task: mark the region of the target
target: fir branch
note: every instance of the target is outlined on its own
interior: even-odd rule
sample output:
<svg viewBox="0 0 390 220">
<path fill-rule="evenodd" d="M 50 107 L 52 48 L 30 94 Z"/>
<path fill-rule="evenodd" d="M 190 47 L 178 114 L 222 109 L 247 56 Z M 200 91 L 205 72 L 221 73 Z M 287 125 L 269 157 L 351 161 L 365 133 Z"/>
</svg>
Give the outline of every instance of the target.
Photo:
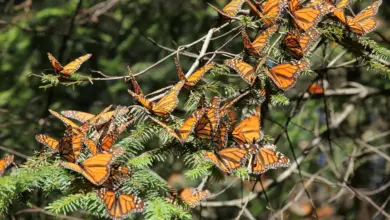
<svg viewBox="0 0 390 220">
<path fill-rule="evenodd" d="M 95 192 L 90 192 L 85 194 L 83 193 L 73 194 L 61 197 L 61 198 L 49 204 L 46 208 L 49 211 L 58 214 L 64 214 L 74 212 L 81 209 L 88 211 L 92 215 L 99 217 L 108 216 L 105 214 L 106 210 L 104 205 L 97 196 Z"/>
<path fill-rule="evenodd" d="M 192 219 L 192 218 L 191 214 L 187 212 L 178 206 L 171 204 L 165 199 L 159 198 L 158 198 L 151 200 L 147 201 L 147 203 L 145 211 L 145 217 L 150 220 L 171 219 Z"/>
</svg>

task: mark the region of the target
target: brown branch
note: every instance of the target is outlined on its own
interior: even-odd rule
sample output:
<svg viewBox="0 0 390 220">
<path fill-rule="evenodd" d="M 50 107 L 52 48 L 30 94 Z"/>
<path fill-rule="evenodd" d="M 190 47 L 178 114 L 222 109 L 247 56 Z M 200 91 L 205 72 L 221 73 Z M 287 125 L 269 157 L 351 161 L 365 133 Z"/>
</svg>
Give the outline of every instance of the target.
<svg viewBox="0 0 390 220">
<path fill-rule="evenodd" d="M 15 213 L 15 215 L 21 215 L 27 213 L 35 213 L 37 212 L 45 214 L 51 216 L 57 217 L 59 219 L 76 220 L 83 220 L 80 218 L 72 217 L 64 215 L 58 214 L 53 213 L 45 210 L 37 206 L 33 205 L 32 208 L 20 210 Z"/>
</svg>

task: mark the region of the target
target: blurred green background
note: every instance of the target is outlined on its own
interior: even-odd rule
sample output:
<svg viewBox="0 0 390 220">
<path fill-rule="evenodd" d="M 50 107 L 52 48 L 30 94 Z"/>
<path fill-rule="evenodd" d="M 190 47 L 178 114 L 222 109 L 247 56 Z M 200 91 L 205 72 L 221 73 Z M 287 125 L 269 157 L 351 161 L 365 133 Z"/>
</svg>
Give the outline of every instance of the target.
<svg viewBox="0 0 390 220">
<path fill-rule="evenodd" d="M 16 152 L 16 163 L 23 163 L 28 155 L 43 149 L 33 138 L 36 133 L 60 134 L 63 128 L 60 123 L 49 116 L 48 108 L 60 111 L 71 109 L 96 113 L 109 104 L 120 105 L 129 105 L 133 102 L 126 90 L 132 87 L 122 80 L 116 81 L 95 81 L 93 85 L 87 82 L 76 86 L 59 86 L 46 89 L 38 88 L 43 85 L 39 79 L 28 74 L 52 73 L 52 68 L 47 57 L 47 52 L 52 53 L 63 65 L 86 53 L 92 53 L 92 58 L 82 65 L 79 73 L 99 77 L 101 76 L 89 70 L 98 70 L 109 76 L 123 76 L 127 74 L 126 65 L 131 66 L 134 73 L 143 70 L 170 53 L 154 45 L 148 38 L 152 39 L 161 45 L 175 49 L 179 46 L 192 42 L 205 35 L 215 22 L 216 14 L 207 4 L 208 2 L 221 8 L 228 1 L 178 0 L 110 0 L 105 1 L 87 0 L 8 0 L 0 2 L 0 140 L 1 154 Z M 333 151 L 338 172 L 334 172 L 327 170 L 321 173 L 324 178 L 337 183 L 343 178 L 348 166 L 346 158 L 352 155 L 357 144 L 356 138 L 372 137 L 390 129 L 390 123 L 388 90 L 390 86 L 389 79 L 382 74 L 370 72 L 364 68 L 354 67 L 329 71 L 330 89 L 337 89 L 347 82 L 354 82 L 383 91 L 357 102 L 354 110 L 336 131 L 332 132 Z M 345 193 L 333 201 L 328 200 L 344 187 L 338 185 L 312 184 L 309 190 L 318 207 L 326 207 L 330 204 L 333 211 L 328 219 L 371 219 L 376 211 L 370 204 L 355 197 L 350 201 L 351 194 Z M 297 154 L 315 137 L 327 130 L 324 109 L 324 99 L 314 98 L 301 105 L 296 116 L 293 120 L 294 124 L 289 126 L 289 135 Z M 377 189 L 390 181 L 389 172 L 390 168 L 389 161 L 360 149 L 352 174 L 346 179 L 354 188 Z M 136 79 L 146 94 L 176 82 L 177 77 L 172 57 Z M 293 98 L 290 106 L 272 107 L 264 125 L 265 133 L 275 138 L 284 131 L 275 122 L 284 125 L 288 115 L 295 104 L 294 98 L 303 93 L 314 76 L 304 76 L 293 91 L 287 95 Z M 272 203 L 272 209 L 277 210 L 290 201 L 298 190 L 292 186 L 300 187 L 301 177 L 294 172 L 291 177 L 271 191 L 268 196 Z M 320 170 L 331 158 L 327 141 L 323 141 L 321 149 L 309 155 L 302 165 L 303 179 L 309 178 L 305 173 L 314 173 Z M 390 2 L 384 1 L 378 14 L 381 25 L 370 37 L 387 49 L 390 45 L 390 35 L 388 23 L 390 19 Z M 217 208 L 205 208 L 203 219 L 229 219 L 237 215 L 238 207 L 221 207 Z M 264 219 L 272 216 L 265 206 L 269 205 L 260 192 L 259 199 L 253 200 L 248 207 L 256 219 Z M 329 115 L 335 116 L 343 110 L 344 104 L 349 102 L 351 97 L 347 95 L 328 98 Z M 252 188 L 237 184 L 216 200 L 227 200 L 240 198 L 242 193 L 247 193 Z M 315 52 L 311 59 L 313 65 L 318 66 L 331 60 L 343 50 L 334 45 L 333 53 L 324 59 L 321 50 Z M 376 194 L 368 194 L 379 206 L 386 201 L 390 192 L 387 188 Z M 278 149 L 293 159 L 292 153 L 284 134 L 278 144 Z M 163 165 L 156 164 L 156 169 L 163 178 L 169 178 L 174 170 L 167 171 Z M 376 146 L 386 145 L 390 139 L 387 134 L 369 143 Z M 194 59 L 181 56 L 181 65 L 185 71 L 189 69 Z M 351 7 L 356 13 L 373 1 L 359 1 Z M 184 168 L 182 163 L 176 163 L 172 160 L 166 163 L 175 164 L 174 171 L 180 173 Z M 303 218 L 291 210 L 285 212 L 286 218 Z M 199 54 L 201 43 L 187 51 Z M 209 52 L 216 49 L 223 41 L 210 44 Z M 339 64 L 352 59 L 352 55 L 345 54 Z M 36 214 L 22 214 L 23 218 L 30 219 L 37 218 Z M 21 204 L 15 204 L 11 209 L 16 211 L 26 207 Z M 229 46 L 224 49 L 239 53 L 242 48 L 236 49 Z M 41 194 L 40 206 L 48 203 Z M 384 205 L 383 210 L 390 211 L 390 205 Z M 388 155 L 389 149 L 384 146 L 383 152 Z M 222 63 L 223 57 L 217 57 L 217 61 Z M 200 216 L 198 208 L 193 216 Z M 39 218 L 52 218 L 41 214 Z M 386 219 L 380 215 L 375 219 Z M 228 181 L 220 186 L 228 185 Z M 180 181 L 184 181 L 179 174 Z"/>
</svg>

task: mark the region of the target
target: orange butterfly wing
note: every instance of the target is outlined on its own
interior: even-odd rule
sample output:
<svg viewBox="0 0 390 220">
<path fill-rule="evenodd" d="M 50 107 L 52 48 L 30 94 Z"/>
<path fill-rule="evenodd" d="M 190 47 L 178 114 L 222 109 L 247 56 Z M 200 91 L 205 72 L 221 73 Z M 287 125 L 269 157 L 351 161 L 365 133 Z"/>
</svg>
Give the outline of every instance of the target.
<svg viewBox="0 0 390 220">
<path fill-rule="evenodd" d="M 240 167 L 246 160 L 249 155 L 250 151 L 248 149 L 244 149 L 236 147 L 231 147 L 233 148 L 226 148 L 216 153 L 210 152 L 204 152 L 203 155 L 205 159 L 213 163 L 219 168 L 223 171 L 226 172 L 230 173 L 234 171 Z"/>
<path fill-rule="evenodd" d="M 61 77 L 65 78 L 69 78 L 72 74 L 78 70 L 83 63 L 89 59 L 92 55 L 93 54 L 87 54 L 85 55 L 80 57 L 71 62 L 63 67 L 63 69 L 59 72 L 61 73 Z"/>
<path fill-rule="evenodd" d="M 377 14 L 379 7 L 382 3 L 382 0 L 380 0 L 375 2 L 362 11 L 357 15 L 354 17 L 354 21 L 359 22 L 360 22 L 368 18 L 375 16 Z"/>
<path fill-rule="evenodd" d="M 185 85 L 189 87 L 190 86 L 194 86 L 204 75 L 207 72 L 215 65 L 215 62 L 211 62 L 207 64 L 198 69 L 192 74 L 188 77 L 186 82 Z"/>
<path fill-rule="evenodd" d="M 222 122 L 219 127 L 219 129 L 217 133 L 212 138 L 212 140 L 217 147 L 218 150 L 224 149 L 227 144 L 228 138 L 228 132 L 230 128 L 226 123 Z"/>
<path fill-rule="evenodd" d="M 185 76 L 180 66 L 180 65 L 179 61 L 175 58 L 175 63 L 178 75 L 180 80 L 185 80 L 185 82 L 184 87 L 189 88 L 187 87 L 195 86 L 198 82 L 204 75 L 207 72 L 215 65 L 215 62 L 211 62 L 203 66 L 198 69 L 192 74 L 187 78 Z"/>
<path fill-rule="evenodd" d="M 235 128 L 232 133 L 233 137 L 233 138 L 238 144 L 242 145 L 244 144 L 255 143 L 262 140 L 263 138 L 263 134 L 261 131 L 260 114 L 260 110 L 259 107 L 257 113 L 246 118 L 241 121 Z"/>
<path fill-rule="evenodd" d="M 284 0 L 268 0 L 263 3 L 263 13 L 265 17 L 265 18 L 264 22 L 269 26 L 270 26 L 275 23 L 277 19 L 278 19 L 280 14 L 283 9 L 284 5 L 285 5 Z"/>
<path fill-rule="evenodd" d="M 153 102 L 152 106 L 152 110 L 155 114 L 164 118 L 166 118 L 168 115 L 170 113 L 175 109 L 179 101 L 178 96 L 179 93 L 181 89 L 184 85 L 186 81 L 180 81 L 163 97 L 156 103 L 154 104 Z"/>
<path fill-rule="evenodd" d="M 141 104 L 146 108 L 149 110 L 151 110 L 152 103 L 142 94 L 137 94 L 130 90 L 128 90 L 129 94 L 134 98 Z"/>
<path fill-rule="evenodd" d="M 244 29 L 242 32 L 242 36 L 245 49 L 251 54 L 255 56 L 260 56 L 264 51 L 264 50 L 268 44 L 271 37 L 278 29 L 278 25 L 274 25 L 264 31 L 258 36 L 256 38 L 252 43 L 249 38 L 249 37 L 245 31 Z"/>
<path fill-rule="evenodd" d="M 0 176 L 2 176 L 6 169 L 14 160 L 14 156 L 15 155 L 12 154 L 8 155 L 2 159 L 0 161 Z"/>
<path fill-rule="evenodd" d="M 282 47 L 290 53 L 293 57 L 297 59 L 301 59 L 307 52 L 310 48 L 312 44 L 312 43 L 316 41 L 320 35 L 320 32 L 316 29 L 314 28 L 304 33 L 300 33 L 300 31 L 295 29 L 295 30 L 290 31 L 285 37 L 282 42 Z"/>
<path fill-rule="evenodd" d="M 65 126 L 70 127 L 72 128 L 72 132 L 77 132 L 77 130 L 79 127 L 77 124 L 65 117 L 57 112 L 50 109 L 49 108 L 49 112 L 54 116 L 61 120 L 65 125 Z"/>
<path fill-rule="evenodd" d="M 182 143 L 186 142 L 186 141 L 191 133 L 193 133 L 196 126 L 199 121 L 204 115 L 206 111 L 205 107 L 196 111 L 189 117 L 184 121 L 182 125 L 178 131 L 178 136 L 179 134 Z"/>
<path fill-rule="evenodd" d="M 270 169 L 276 169 L 282 167 L 289 167 L 290 165 L 290 161 L 286 156 L 281 153 L 276 151 L 276 147 L 275 145 L 267 144 L 266 146 L 260 147 L 257 153 L 251 156 L 252 157 L 248 160 L 246 165 L 249 173 L 256 174 L 256 175 L 261 174 L 265 172 Z"/>
<path fill-rule="evenodd" d="M 35 137 L 36 140 L 42 144 L 43 144 L 48 147 L 54 151 L 58 151 L 59 147 L 59 142 L 55 139 L 49 136 L 42 134 L 37 134 Z"/>
<path fill-rule="evenodd" d="M 223 19 L 229 19 L 233 17 L 238 13 L 242 6 L 245 1 L 246 0 L 232 0 L 221 10 L 220 10 L 212 5 L 210 4 L 209 4 L 214 10 L 218 12 L 219 16 Z"/>
<path fill-rule="evenodd" d="M 288 52 L 295 58 L 298 59 L 302 58 L 304 54 L 299 41 L 299 32 L 298 30 L 289 31 L 282 41 L 282 47 Z"/>
<path fill-rule="evenodd" d="M 243 61 L 240 61 L 236 59 L 229 59 L 224 61 L 224 63 L 229 67 L 236 71 L 248 84 L 253 85 L 257 77 L 255 71 L 253 67 L 247 63 Z"/>
<path fill-rule="evenodd" d="M 62 166 L 68 169 L 70 169 L 81 174 L 86 178 L 92 183 L 96 185 L 100 185 L 107 180 L 108 177 L 110 173 L 110 164 L 113 157 L 113 154 L 98 154 L 96 155 L 91 157 L 86 160 L 79 165 L 74 163 L 65 162 L 61 162 Z"/>
<path fill-rule="evenodd" d="M 114 130 L 109 132 L 109 133 L 99 138 L 101 139 L 100 144 L 100 150 L 104 152 L 109 152 L 116 141 L 118 137 L 126 128 L 129 125 L 134 121 L 132 120 L 128 120 L 119 127 L 118 128 L 114 128 Z"/>
<path fill-rule="evenodd" d="M 278 65 L 274 67 L 270 70 L 267 68 L 264 69 L 267 75 L 275 84 L 278 88 L 283 90 L 285 91 L 293 87 L 296 83 L 298 74 L 309 66 L 309 63 L 305 61 L 300 61 L 296 62 L 284 63 Z"/>
<path fill-rule="evenodd" d="M 139 212 L 143 212 L 144 203 L 143 202 L 138 196 L 130 194 L 121 194 L 118 192 L 104 189 L 98 192 L 98 196 L 103 202 L 106 208 L 107 212 L 108 215 L 114 219 L 122 219 L 128 216 L 129 214 Z"/>
<path fill-rule="evenodd" d="M 77 159 L 76 154 L 74 151 L 73 144 L 73 137 L 71 136 L 67 137 L 65 137 L 60 140 L 58 147 L 58 151 L 61 157 L 65 158 L 66 161 L 74 163 Z M 78 151 L 77 153 L 79 153 Z"/>
<path fill-rule="evenodd" d="M 211 105 L 208 109 L 205 115 L 200 119 L 195 128 L 195 133 L 198 137 L 207 139 L 211 139 L 215 136 L 218 129 L 219 124 L 220 120 L 219 109 L 221 102 L 221 98 L 219 97 L 214 97 L 212 101 L 211 100 Z"/>
<path fill-rule="evenodd" d="M 51 53 L 47 53 L 48 57 L 49 60 L 51 64 L 56 71 L 62 71 L 63 69 L 63 67 L 59 62 Z"/>
<path fill-rule="evenodd" d="M 92 119 L 96 115 L 89 113 L 79 111 L 69 110 L 67 111 L 61 111 L 61 114 L 66 117 L 69 118 L 74 119 L 78 121 L 83 123 L 87 121 L 88 120 Z M 111 119 L 112 116 L 114 115 L 115 111 L 110 111 L 101 115 L 100 119 L 97 124 L 102 124 L 106 122 Z M 129 110 L 125 107 L 121 107 L 116 114 L 117 116 L 121 116 L 127 114 Z"/>
<path fill-rule="evenodd" d="M 362 35 L 366 34 L 372 31 L 378 26 L 379 22 L 373 18 L 377 13 L 380 5 L 382 4 L 382 0 L 380 0 L 375 2 L 362 11 L 357 15 L 354 17 L 347 17 L 346 19 L 346 23 L 348 27 L 351 31 L 356 33 Z"/>
<path fill-rule="evenodd" d="M 186 203 L 193 208 L 194 207 L 196 206 L 210 194 L 211 193 L 207 190 L 199 191 L 197 189 L 193 188 L 185 188 L 180 191 L 180 195 L 184 202 Z"/>
<path fill-rule="evenodd" d="M 107 187 L 111 189 L 118 189 L 123 184 L 126 179 L 130 178 L 132 174 L 132 170 L 130 167 L 126 166 L 113 165 L 110 170 L 110 174 L 108 178 L 103 184 L 104 187 Z"/>
<path fill-rule="evenodd" d="M 316 26 L 320 21 L 324 15 L 330 12 L 330 7 L 323 2 L 319 4 L 313 5 L 309 7 L 300 8 L 299 2 L 298 1 L 294 1 L 294 5 L 290 3 L 290 10 L 293 16 L 294 20 L 294 21 L 298 27 L 305 31 L 307 31 Z"/>
<path fill-rule="evenodd" d="M 308 90 L 309 94 L 313 95 L 316 94 L 323 94 L 324 92 L 324 91 L 321 85 L 316 83 L 313 83 L 309 88 Z"/>
</svg>

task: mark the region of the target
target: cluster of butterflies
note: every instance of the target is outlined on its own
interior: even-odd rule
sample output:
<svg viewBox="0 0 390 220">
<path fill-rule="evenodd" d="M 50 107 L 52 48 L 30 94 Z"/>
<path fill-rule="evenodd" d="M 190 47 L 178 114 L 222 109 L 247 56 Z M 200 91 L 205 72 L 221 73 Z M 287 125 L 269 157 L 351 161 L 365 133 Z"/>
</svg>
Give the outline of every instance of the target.
<svg viewBox="0 0 390 220">
<path fill-rule="evenodd" d="M 108 105 L 103 111 L 96 115 L 84 112 L 71 110 L 59 113 L 49 109 L 51 114 L 62 121 L 66 128 L 63 138 L 59 140 L 44 134 L 36 134 L 36 140 L 41 143 L 60 156 L 62 160 L 59 164 L 61 166 L 79 173 L 95 186 L 98 197 L 102 200 L 107 210 L 107 214 L 114 219 L 121 219 L 132 213 L 144 211 L 144 201 L 138 195 L 121 193 L 120 190 L 124 182 L 132 176 L 132 169 L 125 165 L 115 164 L 115 158 L 119 155 L 125 153 L 121 147 L 113 147 L 118 137 L 134 120 L 130 118 L 118 122 L 117 118 L 126 115 L 130 110 L 126 107 L 119 107 L 113 111 L 108 111 L 112 108 Z M 192 207 L 196 205 L 210 193 L 206 190 L 200 192 L 193 188 L 184 188 L 178 193 L 173 190 L 167 196 L 168 201 L 173 203 L 181 200 Z M 0 168 L 3 172 L 13 161 L 13 154 L 0 161 Z M 92 155 L 79 163 L 79 154 Z M 80 125 L 72 120 L 80 121 Z"/>
<path fill-rule="evenodd" d="M 309 67 L 309 62 L 302 60 L 313 44 L 320 36 L 320 32 L 316 27 L 326 14 L 338 20 L 352 32 L 362 36 L 372 31 L 378 26 L 378 21 L 373 17 L 377 12 L 382 0 L 375 2 L 355 16 L 345 16 L 345 9 L 350 0 L 342 0 L 336 3 L 331 0 L 267 0 L 259 2 L 252 0 L 232 0 L 221 10 L 213 6 L 222 20 L 231 20 L 239 13 L 244 3 L 248 4 L 253 15 L 258 17 L 264 24 L 264 29 L 252 42 L 245 29 L 241 30 L 244 49 L 248 54 L 260 59 L 256 67 L 238 58 L 226 59 L 224 64 L 239 74 L 243 80 L 249 84 L 250 89 L 232 98 L 225 100 L 214 96 L 208 104 L 203 96 L 200 100 L 197 108 L 183 123 L 177 130 L 172 128 L 165 123 L 179 102 L 178 96 L 183 87 L 190 90 L 217 64 L 211 61 L 198 69 L 188 77 L 184 74 L 177 59 L 175 61 L 179 81 L 157 101 L 152 101 L 146 97 L 130 69 L 129 76 L 134 90 L 128 90 L 129 94 L 149 112 L 149 118 L 167 130 L 179 143 L 184 144 L 192 137 L 212 143 L 201 153 L 205 159 L 211 162 L 224 172 L 231 173 L 240 168 L 245 168 L 250 174 L 259 175 L 269 170 L 290 166 L 290 160 L 284 155 L 276 150 L 276 146 L 265 142 L 261 128 L 261 107 L 257 106 L 255 112 L 238 122 L 234 105 L 252 91 L 258 78 L 257 73 L 261 67 L 268 78 L 279 90 L 287 91 L 296 84 L 299 73 Z M 50 110 L 51 113 L 65 124 L 67 130 L 60 141 L 43 134 L 36 135 L 37 140 L 59 154 L 63 160 L 60 165 L 79 173 L 99 189 L 98 194 L 106 206 L 108 213 L 112 218 L 119 219 L 131 213 L 143 211 L 144 201 L 136 195 L 120 193 L 120 189 L 126 179 L 131 178 L 132 168 L 114 163 L 117 155 L 124 153 L 123 149 L 113 147 L 118 136 L 133 122 L 132 118 L 118 123 L 117 118 L 128 113 L 128 108 L 118 108 L 114 111 L 110 111 L 110 106 L 97 115 L 76 111 L 64 111 L 60 113 Z M 295 27 L 286 34 L 282 40 L 281 45 L 295 60 L 278 64 L 271 67 L 264 65 L 268 58 L 264 55 L 271 38 L 279 29 L 284 10 L 292 17 Z M 179 192 L 173 191 L 167 195 L 169 201 L 173 203 L 181 201 L 193 207 L 210 194 L 207 190 L 199 191 L 193 188 L 185 188 Z M 63 66 L 48 52 L 49 59 L 54 69 L 62 78 L 67 79 L 86 61 L 90 58 L 92 54 L 86 54 Z M 86 149 L 91 156 L 82 162 L 78 162 L 79 155 Z M 10 163 L 10 156 L 1 161 L 1 173 Z M 262 97 L 266 97 L 266 91 L 263 87 L 257 91 Z M 320 87 L 315 93 L 323 93 Z M 80 125 L 70 119 L 80 121 Z M 229 142 L 234 144 L 227 146 Z"/>
<path fill-rule="evenodd" d="M 373 31 L 378 26 L 379 21 L 374 18 L 383 0 L 376 1 L 355 16 L 346 16 L 345 9 L 350 0 L 341 0 L 336 3 L 334 2 L 338 0 L 267 0 L 263 1 L 249 0 L 231 0 L 222 10 L 210 5 L 218 13 L 221 20 L 231 20 L 239 13 L 244 3 L 248 4 L 253 15 L 260 18 L 266 28 L 252 43 L 244 28 L 242 31 L 242 36 L 245 49 L 250 54 L 257 57 L 262 56 L 272 35 L 279 29 L 278 21 L 283 20 L 281 15 L 285 11 L 291 16 L 296 27 L 287 33 L 281 43 L 282 47 L 293 57 L 298 60 L 305 56 L 312 45 L 320 36 L 320 32 L 316 27 L 325 15 L 329 14 L 331 18 L 335 18 L 347 27 L 348 30 L 359 35 L 363 35 Z M 295 84 L 297 74 L 309 66 L 309 62 L 304 61 L 283 63 L 270 69 L 266 68 L 264 70 L 267 75 L 280 89 L 287 90 Z M 60 63 L 52 54 L 48 53 L 48 57 L 56 73 L 63 79 L 67 79 L 80 68 L 80 66 L 92 56 L 91 54 L 86 54 L 63 66 Z M 249 84 L 253 85 L 257 69 L 244 62 L 233 59 L 225 61 L 227 65 L 237 71 Z M 192 78 L 186 81 L 186 87 L 194 85 L 200 77 L 195 74 Z M 204 67 L 206 71 L 214 65 L 210 63 Z M 181 79 L 185 79 L 184 75 L 180 75 Z"/>
<path fill-rule="evenodd" d="M 62 138 L 58 140 L 42 133 L 36 135 L 36 140 L 43 144 L 56 153 L 63 159 L 59 164 L 61 166 L 79 173 L 83 176 L 91 183 L 98 188 L 97 193 L 105 205 L 108 213 L 112 218 L 120 218 L 134 212 L 143 212 L 144 202 L 139 196 L 131 194 L 124 194 L 120 192 L 120 188 L 126 179 L 130 178 L 132 174 L 132 170 L 130 167 L 117 164 L 114 163 L 114 159 L 120 154 L 124 153 L 123 149 L 113 147 L 119 135 L 133 122 L 132 118 L 118 123 L 115 119 L 128 113 L 128 108 L 120 107 L 113 111 L 109 111 L 112 106 L 109 106 L 97 115 L 78 111 L 63 111 L 59 113 L 49 109 L 51 114 L 59 119 L 64 123 L 66 130 Z M 81 162 L 78 161 L 80 154 L 89 151 L 86 155 L 92 155 Z M 82 122 L 78 125 L 72 119 Z"/>
<path fill-rule="evenodd" d="M 365 9 L 355 16 L 345 16 L 345 8 L 351 0 L 341 0 L 336 4 L 336 0 L 266 0 L 262 1 L 250 0 L 232 0 L 221 10 L 211 5 L 215 11 L 217 11 L 222 20 L 230 20 L 239 13 L 244 3 L 246 2 L 252 10 L 252 14 L 261 19 L 264 24 L 268 27 L 275 25 L 280 20 L 282 20 L 281 15 L 285 8 L 289 8 L 287 12 L 291 17 L 296 26 L 301 30 L 305 32 L 315 28 L 325 15 L 330 14 L 335 17 L 345 25 L 351 31 L 360 35 L 366 34 L 374 30 L 378 25 L 378 21 L 373 17 L 377 12 L 379 7 L 382 3 L 382 0 L 379 0 L 373 3 Z"/>
<path fill-rule="evenodd" d="M 347 29 L 359 35 L 363 35 L 372 31 L 377 27 L 379 22 L 373 17 L 377 12 L 382 0 L 377 1 L 373 3 L 356 16 L 345 16 L 345 8 L 348 4 L 350 0 L 341 0 L 337 4 L 330 0 L 270 0 L 266 0 L 261 2 L 249 0 L 232 0 L 221 10 L 211 5 L 219 14 L 220 19 L 225 20 L 231 20 L 239 13 L 244 3 L 248 4 L 253 15 L 259 18 L 264 24 L 264 30 L 257 36 L 252 43 L 245 29 L 242 29 L 242 38 L 245 50 L 249 55 L 260 58 L 256 68 L 241 60 L 235 59 L 231 59 L 225 60 L 225 64 L 234 70 L 248 83 L 252 86 L 255 82 L 257 73 L 260 67 L 266 63 L 268 58 L 264 55 L 273 34 L 279 30 L 280 23 L 283 19 L 281 15 L 285 11 L 292 17 L 295 27 L 286 34 L 282 40 L 281 44 L 282 48 L 296 60 L 274 65 L 271 69 L 265 66 L 263 69 L 268 78 L 280 89 L 285 91 L 291 88 L 295 85 L 299 73 L 309 67 L 309 62 L 300 59 L 306 55 L 313 44 L 317 41 L 321 34 L 316 27 L 326 14 L 330 14 L 330 17 L 334 17 L 347 27 Z"/>
<path fill-rule="evenodd" d="M 186 78 L 183 73 L 177 60 L 176 61 L 178 75 L 181 80 L 176 84 L 157 102 L 153 102 L 148 100 L 143 93 L 130 68 L 129 73 L 133 86 L 133 90 L 128 90 L 131 96 L 136 100 L 151 113 L 149 118 L 166 129 L 172 137 L 182 144 L 186 143 L 192 134 L 201 139 L 206 139 L 208 143 L 213 143 L 213 148 L 214 152 L 203 152 L 204 158 L 212 162 L 224 172 L 231 173 L 244 165 L 250 174 L 261 174 L 270 169 L 289 166 L 289 159 L 281 153 L 277 152 L 274 145 L 266 144 L 259 144 L 263 139 L 260 122 L 260 106 L 256 108 L 256 113 L 251 115 L 240 122 L 233 128 L 236 121 L 233 105 L 251 92 L 249 90 L 227 100 L 222 105 L 222 98 L 217 96 L 212 99 L 210 103 L 206 103 L 204 96 L 201 97 L 196 110 L 190 117 L 186 118 L 180 128 L 175 130 L 160 120 L 152 116 L 153 115 L 166 119 L 176 107 L 179 101 L 178 94 L 184 85 L 188 88 L 195 85 L 198 80 L 215 64 L 209 63 L 195 71 L 190 77 Z M 227 147 L 229 132 L 232 136 L 237 145 L 233 147 Z"/>
</svg>

